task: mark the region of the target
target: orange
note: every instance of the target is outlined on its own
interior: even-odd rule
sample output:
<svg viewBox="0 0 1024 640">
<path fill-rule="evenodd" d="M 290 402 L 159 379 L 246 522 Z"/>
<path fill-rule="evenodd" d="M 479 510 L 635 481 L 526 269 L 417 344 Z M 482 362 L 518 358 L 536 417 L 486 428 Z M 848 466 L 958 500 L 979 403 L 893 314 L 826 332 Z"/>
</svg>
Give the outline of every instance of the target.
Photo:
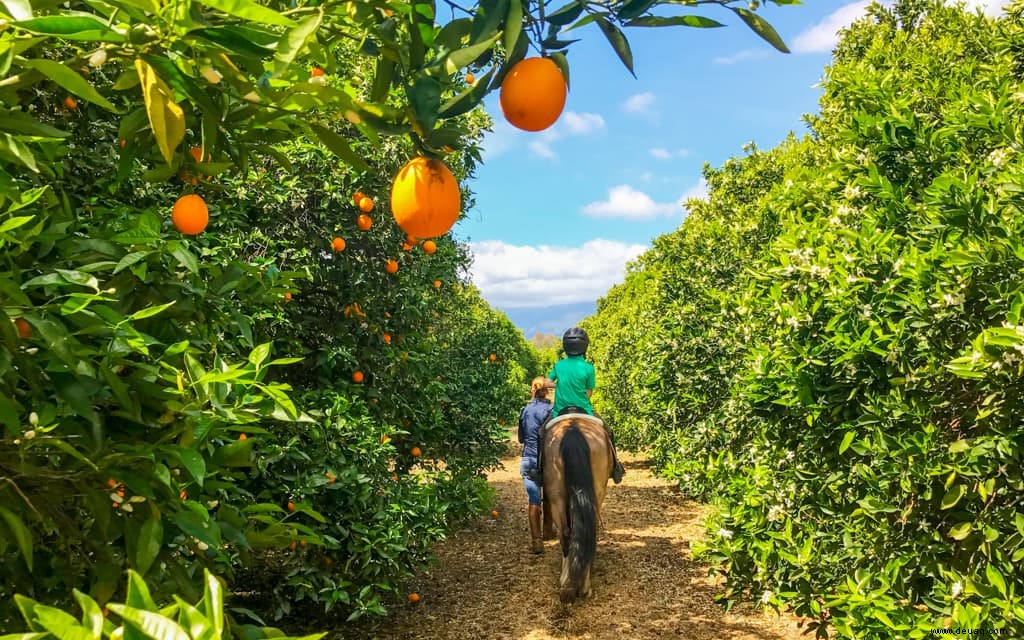
<svg viewBox="0 0 1024 640">
<path fill-rule="evenodd" d="M 247 435 L 245 433 L 241 433 L 239 436 L 238 440 L 245 440 L 247 439 Z"/>
<path fill-rule="evenodd" d="M 386 434 L 381 436 L 380 440 L 382 444 L 386 444 L 390 441 L 390 437 Z"/>
<path fill-rule="evenodd" d="M 284 295 L 285 299 L 289 301 L 292 299 L 292 293 L 290 292 L 285 292 Z"/>
<path fill-rule="evenodd" d="M 305 540 L 301 540 L 300 543 L 301 546 L 305 546 L 307 545 L 307 541 Z"/>
<path fill-rule="evenodd" d="M 22 339 L 28 339 L 31 335 L 31 327 L 29 323 L 23 318 L 19 317 L 14 322 L 18 335 Z"/>
<path fill-rule="evenodd" d="M 126 141 L 125 139 L 121 139 L 119 143 L 120 148 L 122 148 L 122 149 L 126 147 Z"/>
<path fill-rule="evenodd" d="M 390 344 L 391 340 L 391 338 L 390 334 L 386 333 L 382 334 L 382 336 L 383 341 L 387 344 Z"/>
<path fill-rule="evenodd" d="M 336 482 L 336 478 L 332 473 L 328 472 L 324 475 L 329 479 L 328 484 L 333 484 Z"/>
<path fill-rule="evenodd" d="M 430 254 L 434 254 L 436 251 L 436 244 L 433 240 L 429 240 L 424 242 L 422 247 L 425 253 Z"/>
<path fill-rule="evenodd" d="M 364 379 L 364 375 L 361 371 L 357 371 L 353 372 L 352 377 L 353 382 L 358 383 L 362 383 Z"/>
<path fill-rule="evenodd" d="M 412 245 L 408 243 L 404 243 L 402 246 L 402 251 L 407 251 L 411 250 L 411 249 L 413 245 Z"/>
<path fill-rule="evenodd" d="M 357 217 L 357 224 L 361 230 L 369 230 L 372 225 L 372 219 L 368 216 L 364 214 Z"/>
<path fill-rule="evenodd" d="M 294 512 L 295 510 L 295 506 L 293 502 L 289 501 L 287 504 L 287 507 L 289 511 Z"/>
<path fill-rule="evenodd" d="M 499 514 L 497 510 L 492 510 L 491 515 L 494 517 L 498 517 Z"/>
<path fill-rule="evenodd" d="M 332 247 L 335 252 L 342 252 L 346 247 L 346 242 L 343 238 L 335 237 L 332 242 Z"/>
<path fill-rule="evenodd" d="M 473 84 L 475 80 L 474 74 L 472 73 L 467 73 L 465 77 L 465 80 L 467 84 Z"/>
<path fill-rule="evenodd" d="M 369 212 L 373 210 L 374 204 L 372 199 L 368 197 L 363 197 L 358 204 L 359 208 L 364 212 Z"/>
<path fill-rule="evenodd" d="M 492 353 L 489 356 L 490 361 L 494 362 L 497 358 L 496 359 L 496 354 Z"/>
<path fill-rule="evenodd" d="M 388 274 L 393 274 L 397 272 L 399 267 L 397 262 L 393 259 L 388 259 L 385 270 Z"/>
<path fill-rule="evenodd" d="M 461 200 L 458 182 L 445 164 L 440 160 L 416 157 L 405 165 L 398 173 L 392 185 L 391 198 L 392 213 L 399 227 L 409 235 L 424 238 L 440 236 L 449 231 L 460 215 Z"/>
<path fill-rule="evenodd" d="M 204 152 L 202 147 L 194 146 L 189 149 L 189 153 L 196 163 L 201 163 L 203 159 Z"/>
<path fill-rule="evenodd" d="M 440 280 L 436 280 L 433 282 L 433 286 L 436 288 L 440 288 L 442 284 Z"/>
<path fill-rule="evenodd" d="M 311 77 L 317 77 L 325 75 L 325 70 L 318 66 L 313 66 L 310 73 Z"/>
<path fill-rule="evenodd" d="M 414 592 L 409 595 L 409 600 L 414 603 L 419 602 L 420 598 L 419 594 Z"/>
<path fill-rule="evenodd" d="M 357 207 L 360 202 L 366 196 L 362 191 L 357 191 L 352 195 L 353 202 Z"/>
<path fill-rule="evenodd" d="M 410 234 L 407 234 L 405 242 L 410 245 L 414 246 L 419 243 L 419 240 L 414 236 Z"/>
<path fill-rule="evenodd" d="M 187 235 L 195 235 L 201 233 L 207 226 L 209 218 L 207 205 L 201 197 L 195 194 L 188 194 L 178 199 L 172 209 L 172 221 L 176 229 L 180 232 Z"/>
<path fill-rule="evenodd" d="M 188 497 L 186 492 L 183 490 L 181 490 L 179 495 L 181 500 L 187 500 Z"/>
<path fill-rule="evenodd" d="M 418 457 L 421 455 L 421 451 L 419 447 L 413 447 L 410 452 L 413 457 Z"/>
<path fill-rule="evenodd" d="M 296 541 L 293 540 L 290 544 L 289 547 L 289 549 L 293 550 L 295 549 L 297 545 Z"/>
<path fill-rule="evenodd" d="M 72 110 L 77 109 L 78 105 L 77 101 L 70 96 L 66 96 L 63 103 L 67 109 Z"/>
<path fill-rule="evenodd" d="M 556 64 L 550 58 L 535 57 L 525 59 L 513 66 L 502 83 L 499 102 L 503 114 L 508 122 L 517 128 L 528 131 L 540 131 L 546 129 L 555 123 L 564 109 L 567 91 L 564 77 Z"/>
</svg>

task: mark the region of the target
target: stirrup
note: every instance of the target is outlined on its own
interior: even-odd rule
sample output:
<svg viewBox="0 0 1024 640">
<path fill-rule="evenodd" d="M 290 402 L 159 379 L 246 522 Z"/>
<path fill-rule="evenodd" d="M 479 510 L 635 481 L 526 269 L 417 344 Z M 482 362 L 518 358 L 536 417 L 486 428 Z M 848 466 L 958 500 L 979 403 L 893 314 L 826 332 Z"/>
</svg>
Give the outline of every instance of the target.
<svg viewBox="0 0 1024 640">
<path fill-rule="evenodd" d="M 612 471 L 611 476 L 615 484 L 620 484 L 622 480 L 625 473 L 625 470 L 623 466 L 620 462 L 616 462 L 613 467 Z"/>
</svg>

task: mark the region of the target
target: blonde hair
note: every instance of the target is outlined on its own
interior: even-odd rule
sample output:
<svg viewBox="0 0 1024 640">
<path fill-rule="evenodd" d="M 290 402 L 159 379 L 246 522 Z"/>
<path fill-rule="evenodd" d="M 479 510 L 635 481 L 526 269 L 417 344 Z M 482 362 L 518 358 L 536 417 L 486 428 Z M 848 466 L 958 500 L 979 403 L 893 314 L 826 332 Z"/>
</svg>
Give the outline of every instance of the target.
<svg viewBox="0 0 1024 640">
<path fill-rule="evenodd" d="M 543 376 L 536 376 L 531 382 L 531 398 L 539 399 L 547 397 L 548 393 L 546 386 L 546 378 Z"/>
</svg>

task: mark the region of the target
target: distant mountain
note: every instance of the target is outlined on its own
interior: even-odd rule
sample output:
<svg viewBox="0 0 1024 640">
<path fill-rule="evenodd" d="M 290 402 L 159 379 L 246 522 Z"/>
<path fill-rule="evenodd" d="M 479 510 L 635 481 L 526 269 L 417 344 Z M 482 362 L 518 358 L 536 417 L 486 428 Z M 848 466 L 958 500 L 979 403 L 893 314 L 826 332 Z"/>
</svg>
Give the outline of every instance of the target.
<svg viewBox="0 0 1024 640">
<path fill-rule="evenodd" d="M 549 334 L 559 337 L 569 328 L 575 325 L 584 318 L 596 312 L 596 302 L 585 302 L 541 307 L 513 307 L 501 309 L 514 324 L 523 331 L 524 335 L 529 338 L 537 334 Z"/>
<path fill-rule="evenodd" d="M 535 348 L 543 349 L 555 347 L 559 344 L 560 340 L 558 336 L 551 334 L 536 333 L 528 338 L 528 342 L 532 344 Z"/>
</svg>

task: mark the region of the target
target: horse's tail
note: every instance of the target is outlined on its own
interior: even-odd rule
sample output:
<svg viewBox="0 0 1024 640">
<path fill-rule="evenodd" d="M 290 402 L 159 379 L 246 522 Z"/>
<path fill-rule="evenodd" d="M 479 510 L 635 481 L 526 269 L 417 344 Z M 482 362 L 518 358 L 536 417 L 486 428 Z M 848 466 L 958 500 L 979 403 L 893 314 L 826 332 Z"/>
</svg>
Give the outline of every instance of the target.
<svg viewBox="0 0 1024 640">
<path fill-rule="evenodd" d="M 592 475 L 589 445 L 581 431 L 575 427 L 571 427 L 564 433 L 560 446 L 560 453 L 563 459 L 566 489 L 568 495 L 567 520 L 569 532 L 568 556 L 569 568 L 568 582 L 562 590 L 561 597 L 563 601 L 572 601 L 583 592 L 584 580 L 596 554 L 597 522 L 596 497 Z"/>
</svg>

